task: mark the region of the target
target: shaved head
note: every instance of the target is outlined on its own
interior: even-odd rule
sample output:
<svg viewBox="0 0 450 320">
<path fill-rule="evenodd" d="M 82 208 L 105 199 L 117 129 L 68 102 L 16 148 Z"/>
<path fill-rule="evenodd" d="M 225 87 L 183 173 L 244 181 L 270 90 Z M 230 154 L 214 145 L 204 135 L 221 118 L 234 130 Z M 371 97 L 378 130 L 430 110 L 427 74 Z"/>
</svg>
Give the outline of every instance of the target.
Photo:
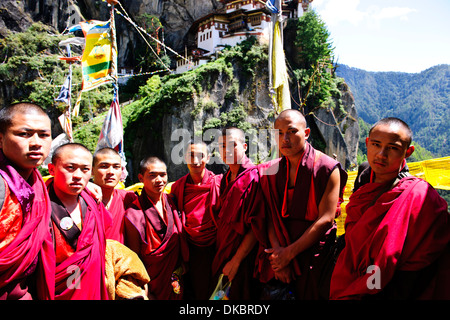
<svg viewBox="0 0 450 320">
<path fill-rule="evenodd" d="M 159 158 L 155 156 L 149 156 L 151 157 L 144 158 L 140 163 L 139 170 L 140 174 L 144 175 L 147 170 L 147 167 L 151 164 L 153 164 L 160 163 L 165 165 L 165 162 Z"/>
<path fill-rule="evenodd" d="M 286 119 L 287 118 L 291 118 L 289 119 L 296 121 L 294 122 L 298 122 L 306 128 L 307 126 L 307 124 L 304 115 L 299 111 L 295 109 L 286 109 L 281 112 L 275 120 L 274 124 L 276 127 L 277 121 Z"/>
<path fill-rule="evenodd" d="M 371 133 L 376 127 L 383 125 L 390 126 L 394 126 L 400 129 L 404 132 L 405 136 L 404 142 L 406 147 L 409 147 L 412 141 L 413 136 L 412 131 L 407 123 L 402 120 L 398 118 L 392 117 L 388 117 L 380 120 L 373 125 L 369 131 L 369 137 Z"/>
<path fill-rule="evenodd" d="M 227 134 L 232 135 L 238 138 L 238 139 L 241 143 L 245 143 L 245 134 L 243 130 L 236 127 L 227 127 L 222 130 L 222 136 L 226 136 Z"/>
<path fill-rule="evenodd" d="M 3 108 L 0 111 L 0 133 L 5 133 L 8 128 L 12 125 L 12 120 L 15 114 L 20 113 L 20 114 L 35 115 L 45 116 L 50 120 L 47 114 L 44 109 L 37 105 L 32 103 L 24 102 L 19 102 L 21 103 L 16 103 Z"/>
<path fill-rule="evenodd" d="M 53 153 L 51 161 L 54 164 L 56 164 L 57 160 L 61 158 L 61 156 L 65 151 L 71 149 L 69 150 L 77 149 L 85 152 L 92 156 L 92 154 L 88 148 L 82 144 L 78 143 L 68 143 L 58 147 Z"/>
</svg>

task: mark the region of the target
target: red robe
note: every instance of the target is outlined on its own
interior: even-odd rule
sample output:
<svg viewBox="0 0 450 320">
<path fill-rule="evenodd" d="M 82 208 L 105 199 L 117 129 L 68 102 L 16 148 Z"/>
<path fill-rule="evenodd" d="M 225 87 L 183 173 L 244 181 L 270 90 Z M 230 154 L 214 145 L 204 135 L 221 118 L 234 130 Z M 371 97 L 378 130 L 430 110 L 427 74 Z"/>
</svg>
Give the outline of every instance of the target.
<svg viewBox="0 0 450 320">
<path fill-rule="evenodd" d="M 216 227 L 211 215 L 211 203 L 214 198 L 214 189 L 218 177 L 214 175 L 211 171 L 206 170 L 204 176 L 200 185 L 194 185 L 189 173 L 176 181 L 171 188 L 171 193 L 175 198 L 177 204 L 177 208 L 182 211 L 186 219 L 183 225 L 188 240 L 189 250 L 188 272 L 185 277 L 186 291 L 185 297 L 191 297 L 194 299 L 203 300 L 208 299 L 211 294 L 210 290 L 211 282 L 211 265 L 215 253 Z"/>
<path fill-rule="evenodd" d="M 52 213 L 53 229 L 55 237 L 55 248 L 57 255 L 57 259 L 59 263 L 56 267 L 56 278 L 55 299 L 60 300 L 108 300 L 105 275 L 105 253 L 106 241 L 105 232 L 111 224 L 112 219 L 110 214 L 104 207 L 102 203 L 98 204 L 87 191 L 82 191 L 80 201 L 84 201 L 87 207 L 82 222 L 82 229 L 80 233 L 76 235 L 76 243 L 73 248 L 69 245 L 63 231 L 58 228 L 61 216 L 57 217 L 56 212 L 65 210 L 62 204 L 51 189 L 53 187 L 51 183 L 48 187 L 51 195 L 53 212 Z M 71 231 L 76 230 L 76 225 L 72 225 Z M 56 211 L 55 204 L 59 208 Z M 67 212 L 65 216 L 70 216 Z"/>
<path fill-rule="evenodd" d="M 216 233 L 216 228 L 212 219 L 210 210 L 212 194 L 210 192 L 215 180 L 215 175 L 207 169 L 200 185 L 195 185 L 193 184 L 189 174 L 181 178 L 174 183 L 171 188 L 171 194 L 174 194 L 178 210 L 184 211 L 186 220 L 184 224 L 185 231 L 187 232 L 187 239 L 192 243 L 198 246 L 208 246 L 215 243 Z"/>
<path fill-rule="evenodd" d="M 124 230 L 123 221 L 125 212 L 137 198 L 137 195 L 133 191 L 129 191 L 120 189 L 114 189 L 113 194 L 113 198 L 111 201 L 108 211 L 112 214 L 112 218 L 113 218 L 111 227 L 106 234 L 106 238 L 109 239 L 115 240 L 123 244 L 124 242 Z"/>
<path fill-rule="evenodd" d="M 126 210 L 124 222 L 125 236 L 125 245 L 137 253 L 144 264 L 150 277 L 150 281 L 148 285 L 149 293 L 154 295 L 157 300 L 179 300 L 183 298 L 183 288 L 181 287 L 180 293 L 176 293 L 172 284 L 174 280 L 173 272 L 188 260 L 188 250 L 185 237 L 182 231 L 182 218 L 179 217 L 176 207 L 172 200 L 164 192 L 162 195 L 166 214 L 165 217 L 166 221 L 163 220 L 143 189 L 138 199 L 134 201 L 132 206 Z M 182 280 L 180 284 L 182 287 Z"/>
<path fill-rule="evenodd" d="M 247 157 L 245 157 L 240 171 L 237 176 L 233 181 L 229 182 L 228 177 L 229 171 L 221 178 L 219 196 L 213 206 L 213 217 L 217 226 L 217 235 L 216 254 L 212 266 L 212 271 L 216 278 L 221 274 L 224 266 L 235 254 L 246 234 L 251 229 L 260 243 L 267 243 L 265 219 L 262 199 L 259 184 L 259 177 L 257 167 L 253 165 Z M 251 299 L 260 297 L 254 297 L 252 292 L 244 291 L 251 289 L 254 284 L 253 274 L 255 266 L 255 257 L 258 245 L 256 245 L 253 251 L 244 259 L 232 284 L 230 291 L 230 299 Z"/>
<path fill-rule="evenodd" d="M 41 176 L 37 169 L 33 170 L 29 185 L 7 161 L 0 151 L 0 174 L 6 183 L 11 193 L 15 195 L 21 206 L 23 215 L 23 222 L 20 230 L 16 236 L 7 246 L 0 250 L 0 299 L 54 299 L 55 267 L 55 258 L 49 226 L 51 210 L 48 194 Z M 32 298 L 28 290 L 26 280 L 34 273 L 36 277 L 36 284 L 37 296 Z"/>
<path fill-rule="evenodd" d="M 340 172 L 340 198 L 336 210 L 336 215 L 340 215 L 340 203 L 343 197 L 343 191 L 346 184 L 347 174 L 342 168 L 339 162 L 316 150 L 308 143 L 306 143 L 305 151 L 297 169 L 297 178 L 291 196 L 287 187 L 289 167 L 289 163 L 285 157 L 273 160 L 259 165 L 261 180 L 261 187 L 266 204 L 267 216 L 272 221 L 278 241 L 282 247 L 286 247 L 297 240 L 313 223 L 318 217 L 318 207 L 332 172 L 336 167 Z M 296 295 L 298 299 L 319 299 L 318 282 L 321 275 L 320 263 L 323 256 L 319 254 L 332 244 L 335 238 L 336 230 L 336 224 L 326 233 L 318 243 L 298 255 L 291 263 L 296 279 Z M 267 282 L 274 278 L 274 274 L 270 265 L 267 254 L 262 253 L 264 249 L 261 246 L 258 264 L 258 276 L 261 282 Z"/>
<path fill-rule="evenodd" d="M 450 237 L 450 218 L 447 209 L 447 204 L 427 182 L 418 178 L 411 176 L 402 179 L 395 187 L 383 194 L 372 204 L 373 200 L 386 185 L 377 183 L 369 183 L 362 186 L 352 195 L 346 208 L 347 216 L 345 224 L 346 230 L 345 238 L 346 244 L 338 259 L 331 280 L 330 299 L 359 299 L 383 291 L 393 278 L 397 271 L 414 272 L 428 267 L 442 255 L 448 248 Z M 371 266 L 376 266 L 380 282 L 380 288 L 375 287 L 375 271 L 367 268 Z M 447 282 L 443 284 L 434 279 L 434 283 L 439 284 L 448 289 L 450 285 L 448 276 L 449 271 L 448 266 L 446 272 Z M 432 291 L 427 291 L 428 296 L 422 296 L 422 298 L 434 297 Z"/>
</svg>

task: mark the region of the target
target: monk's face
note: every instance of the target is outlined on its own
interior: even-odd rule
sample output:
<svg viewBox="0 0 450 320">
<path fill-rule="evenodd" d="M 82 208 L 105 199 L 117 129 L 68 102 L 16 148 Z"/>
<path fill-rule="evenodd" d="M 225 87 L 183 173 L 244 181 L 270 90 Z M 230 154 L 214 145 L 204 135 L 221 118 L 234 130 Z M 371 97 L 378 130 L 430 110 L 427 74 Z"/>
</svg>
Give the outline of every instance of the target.
<svg viewBox="0 0 450 320">
<path fill-rule="evenodd" d="M 16 169 L 23 177 L 28 177 L 32 170 L 43 163 L 49 153 L 52 141 L 51 132 L 51 126 L 50 119 L 45 115 L 33 113 L 22 113 L 16 112 L 12 118 L 12 125 L 7 129 L 5 133 L 0 133 L 0 147 Z"/>
<path fill-rule="evenodd" d="M 408 147 L 408 136 L 405 130 L 400 126 L 396 124 L 380 124 L 373 128 L 369 137 L 366 138 L 367 154 L 368 161 L 373 171 L 375 172 L 376 182 L 383 180 L 392 179 L 396 177 L 402 165 L 404 159 L 410 156 L 414 150 L 413 146 Z"/>
<path fill-rule="evenodd" d="M 95 163 L 93 167 L 93 182 L 103 188 L 114 188 L 119 182 L 122 174 L 122 170 L 121 159 L 119 155 L 111 153 L 107 153 L 103 154 L 98 154 L 96 157 Z"/>
<path fill-rule="evenodd" d="M 167 183 L 167 172 L 166 165 L 161 162 L 156 162 L 148 165 L 144 174 L 139 174 L 138 177 L 140 181 L 144 184 L 144 189 L 148 195 L 152 198 L 154 196 L 159 196 L 163 192 L 165 187 Z"/>
<path fill-rule="evenodd" d="M 65 195 L 70 196 L 79 195 L 86 186 L 91 176 L 92 164 L 92 157 L 91 153 L 81 148 L 76 148 L 66 147 L 63 152 L 61 152 L 59 157 L 55 161 L 55 163 L 51 163 L 48 165 L 49 173 L 54 176 L 54 188 L 58 190 Z"/>
<path fill-rule="evenodd" d="M 193 174 L 202 174 L 205 169 L 206 164 L 209 160 L 209 156 L 208 154 L 206 145 L 200 144 L 191 144 L 188 148 L 185 158 L 189 172 Z"/>
<path fill-rule="evenodd" d="M 279 149 L 282 154 L 288 158 L 292 158 L 301 156 L 305 148 L 305 144 L 308 137 L 310 133 L 310 129 L 306 127 L 306 125 L 299 116 L 294 113 L 291 113 L 277 119 L 274 125 L 274 129 L 278 129 L 279 137 Z"/>
<path fill-rule="evenodd" d="M 237 131 L 233 130 L 229 130 L 225 136 L 219 136 L 219 151 L 223 162 L 229 165 L 236 164 L 241 164 L 246 152 L 247 148 L 247 144 L 244 142 L 242 142 L 242 138 Z"/>
</svg>

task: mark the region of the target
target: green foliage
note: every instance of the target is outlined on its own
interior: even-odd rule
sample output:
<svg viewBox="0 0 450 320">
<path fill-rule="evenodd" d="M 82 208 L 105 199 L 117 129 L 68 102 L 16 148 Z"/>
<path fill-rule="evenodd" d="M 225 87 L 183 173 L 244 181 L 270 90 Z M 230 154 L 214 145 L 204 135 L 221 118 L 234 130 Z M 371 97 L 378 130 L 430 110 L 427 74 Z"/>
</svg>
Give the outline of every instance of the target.
<svg viewBox="0 0 450 320">
<path fill-rule="evenodd" d="M 340 64 L 336 71 L 340 77 L 344 78 L 353 93 L 359 117 L 369 124 L 373 124 L 381 118 L 392 116 L 400 118 L 409 124 L 413 132 L 413 139 L 432 153 L 434 157 L 446 156 L 450 155 L 448 147 L 448 138 L 450 134 L 450 65 L 439 65 L 416 74 L 396 72 L 369 72 Z"/>
<path fill-rule="evenodd" d="M 333 68 L 333 48 L 329 39 L 330 35 L 325 24 L 314 10 L 310 10 L 303 15 L 296 23 L 296 35 L 295 44 L 298 48 L 298 56 L 293 66 L 294 67 L 293 74 L 298 84 L 300 96 L 300 104 L 310 112 L 319 107 L 334 109 L 336 105 L 336 100 L 340 105 L 340 92 L 338 88 L 339 81 L 332 72 Z"/>
<path fill-rule="evenodd" d="M 314 10 L 308 10 L 303 16 L 299 18 L 297 25 L 297 35 L 295 43 L 299 48 L 300 46 L 299 57 L 301 62 L 300 69 L 307 69 L 314 68 L 320 61 L 329 62 L 332 60 L 333 50 L 331 43 L 329 40 L 330 35 L 325 24 Z"/>
<path fill-rule="evenodd" d="M 18 33 L 11 33 L 5 38 L 0 40 L 0 60 L 4 62 L 0 65 L 0 76 L 4 81 L 4 85 L 14 87 L 14 93 L 16 93 L 12 100 L 28 100 L 33 101 L 39 104 L 44 108 L 48 108 L 54 104 L 52 96 L 57 95 L 58 91 L 53 84 L 63 82 L 64 63 L 58 61 L 57 54 L 59 50 L 58 44 L 62 39 L 52 34 L 51 28 L 41 23 L 35 23 L 26 32 Z"/>
<path fill-rule="evenodd" d="M 415 149 L 412 155 L 408 158 L 407 157 L 407 162 L 417 162 L 426 160 L 434 158 L 431 152 L 427 150 L 423 147 L 418 144 L 418 143 L 414 141 L 410 144 L 414 145 Z"/>
<path fill-rule="evenodd" d="M 145 36 L 147 40 L 148 44 L 144 42 L 140 45 L 136 46 L 135 53 L 137 63 L 136 68 L 143 72 L 147 72 L 166 69 L 166 66 L 170 67 L 171 61 L 164 51 L 162 51 L 159 43 L 149 37 Z M 139 25 L 151 36 L 156 39 L 161 39 L 162 25 L 158 17 L 145 13 L 139 15 L 136 19 Z"/>
<path fill-rule="evenodd" d="M 40 23 L 34 23 L 27 31 L 18 33 L 11 33 L 5 38 L 0 40 L 0 58 L 3 62 L 0 66 L 0 78 L 4 79 L 3 85 L 13 88 L 13 95 L 12 100 L 5 103 L 20 101 L 31 101 L 41 106 L 45 109 L 51 109 L 55 107 L 54 99 L 58 96 L 60 89 L 68 73 L 68 65 L 57 58 L 64 55 L 59 46 L 59 42 L 69 37 L 56 34 L 50 27 Z M 109 106 L 112 99 L 112 86 L 105 85 L 99 88 L 83 93 L 79 118 L 72 119 L 74 127 L 89 119 Z M 81 88 L 81 68 L 77 65 L 73 65 L 73 72 L 72 103 L 74 105 L 78 92 Z"/>
</svg>

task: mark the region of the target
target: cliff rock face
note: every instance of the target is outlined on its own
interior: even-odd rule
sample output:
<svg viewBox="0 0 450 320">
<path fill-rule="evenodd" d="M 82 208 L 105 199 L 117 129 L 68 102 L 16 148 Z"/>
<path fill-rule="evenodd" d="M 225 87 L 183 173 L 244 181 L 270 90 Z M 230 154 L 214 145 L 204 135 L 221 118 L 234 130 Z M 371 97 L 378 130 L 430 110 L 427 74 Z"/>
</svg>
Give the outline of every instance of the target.
<svg viewBox="0 0 450 320">
<path fill-rule="evenodd" d="M 82 20 L 94 19 L 99 20 L 108 20 L 110 9 L 107 3 L 100 0 L 79 0 L 75 1 L 59 0 L 27 0 L 23 1 L 7 0 L 0 0 L 0 37 L 5 37 L 7 30 L 19 32 L 26 30 L 33 22 L 40 21 L 53 27 L 60 32 Z M 139 0 L 120 0 L 121 5 L 135 22 L 138 16 L 145 13 L 157 16 L 163 24 L 165 43 L 176 51 L 183 50 L 183 41 L 190 27 L 194 21 L 211 12 L 223 7 L 222 3 L 217 0 Z M 123 50 L 119 50 L 118 62 L 119 66 L 129 66 L 134 59 L 133 52 L 136 46 L 144 43 L 132 25 L 121 16 L 116 16 L 116 25 L 118 37 L 118 46 Z"/>
<path fill-rule="evenodd" d="M 220 119 L 222 115 L 236 109 L 250 126 L 258 130 L 272 128 L 274 115 L 267 87 L 267 68 L 263 66 L 255 71 L 256 76 L 250 80 L 241 73 L 238 66 L 233 65 L 233 79 L 223 73 L 211 75 L 203 84 L 203 89 L 179 105 L 174 105 L 170 113 L 164 114 L 153 127 L 146 127 L 137 123 L 133 130 L 136 137 L 128 149 L 131 153 L 130 165 L 136 169 L 140 160 L 144 156 L 155 153 L 169 160 L 180 142 L 172 137 L 175 130 L 184 128 L 191 132 L 196 131 L 195 127 L 208 125 L 215 119 Z M 0 0 L 0 37 L 5 37 L 7 30 L 22 32 L 35 21 L 41 21 L 61 32 L 67 27 L 77 23 L 81 20 L 95 19 L 100 20 L 108 19 L 110 9 L 105 2 L 98 0 L 80 0 L 76 1 L 56 0 Z M 321 109 L 312 117 L 308 117 L 307 121 L 312 130 L 311 143 L 331 156 L 335 154 L 344 167 L 348 168 L 356 164 L 356 158 L 359 130 L 353 96 L 345 83 L 341 88 L 343 106 L 344 113 L 334 110 Z M 222 7 L 223 3 L 217 0 L 198 0 L 194 1 L 176 0 L 121 0 L 121 3 L 133 20 L 144 12 L 157 16 L 163 24 L 165 43 L 176 50 L 181 50 L 188 30 L 194 21 L 207 14 Z M 125 66 L 134 60 L 133 51 L 142 41 L 132 25 L 120 16 L 116 15 L 116 27 L 118 32 L 119 66 Z M 186 166 L 168 163 L 170 180 L 175 179 L 186 173 Z M 196 108 L 201 104 L 217 107 L 205 108 L 197 112 Z M 257 147 L 258 151 L 262 151 L 266 145 L 263 140 Z M 296 92 L 295 85 L 290 91 Z M 234 96 L 230 99 L 230 91 Z"/>
<path fill-rule="evenodd" d="M 167 107 L 166 101 L 172 97 L 164 98 L 144 112 L 141 112 L 134 122 L 127 124 L 126 135 L 131 134 L 132 138 L 127 141 L 130 154 L 129 162 L 134 182 L 138 174 L 135 169 L 143 157 L 154 154 L 164 159 L 168 166 L 169 179 L 173 181 L 187 173 L 186 165 L 182 162 L 183 154 L 183 144 L 194 138 L 194 134 L 202 134 L 203 140 L 209 144 L 214 157 L 218 157 L 217 138 L 205 134 L 207 128 L 219 127 L 224 125 L 223 119 L 237 119 L 248 126 L 249 158 L 257 163 L 269 160 L 269 151 L 274 140 L 266 139 L 265 133 L 270 138 L 270 129 L 272 129 L 275 116 L 267 86 L 268 78 L 267 61 L 261 61 L 255 69 L 252 77 L 242 71 L 243 66 L 235 62 L 231 63 L 233 70 L 231 75 L 217 69 L 202 74 L 200 83 L 195 82 L 191 86 L 200 86 L 201 90 L 193 90 L 183 99 Z M 353 96 L 346 84 L 342 83 L 339 88 L 341 92 L 340 103 L 333 109 L 319 108 L 315 115 L 306 117 L 312 132 L 308 142 L 330 156 L 336 155 L 337 160 L 347 169 L 356 166 L 357 143 L 359 138 L 359 129 Z M 217 158 L 209 168 L 215 172 L 224 171 L 224 166 Z M 187 77 L 178 81 L 179 87 L 185 85 Z M 151 112 L 155 108 L 167 108 L 162 112 Z"/>
</svg>

